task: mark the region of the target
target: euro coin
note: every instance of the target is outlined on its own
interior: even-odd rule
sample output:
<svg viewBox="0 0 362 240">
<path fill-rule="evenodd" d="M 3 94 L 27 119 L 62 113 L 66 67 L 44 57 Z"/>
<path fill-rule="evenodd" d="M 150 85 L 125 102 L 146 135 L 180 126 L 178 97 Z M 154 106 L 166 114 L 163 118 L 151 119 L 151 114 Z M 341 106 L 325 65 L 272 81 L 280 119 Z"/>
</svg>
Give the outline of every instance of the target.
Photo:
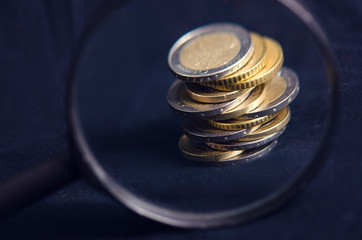
<svg viewBox="0 0 362 240">
<path fill-rule="evenodd" d="M 247 113 L 258 107 L 264 100 L 267 92 L 264 84 L 263 84 L 253 89 L 247 99 L 237 106 L 236 107 L 222 113 L 221 114 L 210 117 L 211 120 L 219 121 L 224 120 L 235 118 Z"/>
<path fill-rule="evenodd" d="M 291 116 L 290 110 L 288 106 L 284 108 L 283 108 L 275 118 L 268 122 L 260 126 L 260 128 L 253 132 L 248 134 L 248 136 L 235 140 L 237 141 L 251 141 L 256 140 L 279 131 L 285 127 L 289 121 Z"/>
<path fill-rule="evenodd" d="M 248 135 L 252 131 L 257 130 L 252 128 L 250 129 L 243 129 L 232 131 L 226 131 L 218 129 L 213 127 L 208 124 L 207 120 L 201 119 L 193 119 L 187 118 L 183 120 L 183 124 L 184 133 L 190 138 L 198 141 L 205 142 L 224 142 L 234 140 Z"/>
<path fill-rule="evenodd" d="M 226 130 L 237 130 L 246 128 L 250 128 L 268 121 L 274 118 L 277 114 L 278 113 L 275 113 L 270 115 L 264 116 L 257 118 L 246 118 L 232 119 L 221 121 L 217 121 L 209 120 L 209 124 L 214 127 L 219 129 Z"/>
<path fill-rule="evenodd" d="M 236 156 L 242 153 L 242 151 L 241 150 L 235 151 L 218 151 L 211 148 L 210 148 L 203 143 L 195 141 L 192 140 L 185 135 L 182 135 L 179 141 L 179 147 L 181 151 L 184 156 L 185 157 L 191 160 L 200 161 L 209 161 L 213 162 L 218 161 L 222 161 Z"/>
<path fill-rule="evenodd" d="M 218 162 L 227 163 L 248 163 L 252 161 L 260 158 L 264 156 L 268 153 L 276 146 L 277 142 L 277 140 L 274 140 L 274 141 L 266 145 L 255 149 L 243 151 L 242 153 L 234 157 L 229 158 L 225 160 Z"/>
<path fill-rule="evenodd" d="M 168 58 L 168 63 L 171 70 L 177 78 L 185 81 L 202 82 L 212 81 L 235 72 L 246 64 L 251 58 L 254 49 L 252 40 L 247 30 L 238 25 L 229 23 L 217 23 L 200 27 L 185 34 L 171 47 Z"/>
<path fill-rule="evenodd" d="M 203 83 L 206 85 L 217 86 L 228 85 L 237 83 L 254 76 L 256 74 L 265 67 L 267 58 L 267 48 L 265 42 L 261 36 L 255 33 L 250 33 L 251 37 L 254 44 L 254 50 L 253 54 L 251 58 L 248 63 L 236 72 L 215 81 Z"/>
<path fill-rule="evenodd" d="M 186 92 L 185 85 L 184 81 L 176 80 L 170 88 L 168 92 L 167 100 L 170 106 L 177 112 L 183 115 L 183 116 L 203 118 L 204 117 L 210 117 L 216 115 L 233 108 L 240 104 L 244 101 L 244 98 L 238 98 L 228 101 L 220 103 L 212 103 L 208 104 L 197 102 L 191 99 Z"/>
<path fill-rule="evenodd" d="M 254 76 L 250 78 L 235 84 L 218 86 L 220 85 L 209 85 L 212 87 L 219 90 L 229 91 L 233 91 L 240 90 L 247 88 L 254 87 L 261 84 L 266 82 L 276 76 L 280 70 L 283 64 L 284 57 L 283 56 L 283 52 L 281 46 L 275 41 L 269 38 L 264 38 L 266 44 L 267 50 L 267 59 L 266 66 Z"/>
<path fill-rule="evenodd" d="M 233 91 L 229 92 L 221 91 L 216 90 L 209 87 L 194 83 L 186 83 L 186 91 L 190 98 L 196 101 L 204 103 L 219 103 L 235 99 L 236 98 L 242 96 L 243 96 L 245 100 L 249 95 L 252 89 L 248 89 L 241 91 Z"/>
<path fill-rule="evenodd" d="M 211 142 L 206 143 L 208 146 L 216 150 L 225 151 L 232 150 L 230 151 L 239 150 L 245 150 L 257 148 L 265 145 L 276 139 L 285 131 L 285 126 L 284 128 L 275 133 L 270 134 L 260 138 L 256 140 L 248 141 L 231 141 L 223 143 L 219 143 Z"/>
<path fill-rule="evenodd" d="M 297 76 L 294 71 L 288 68 L 282 67 L 280 76 L 275 77 L 265 84 L 267 85 L 266 98 L 262 104 L 252 111 L 245 114 L 244 117 L 251 117 L 253 118 L 271 114 L 280 110 L 290 104 L 294 100 L 297 95 L 299 91 L 299 81 Z"/>
</svg>

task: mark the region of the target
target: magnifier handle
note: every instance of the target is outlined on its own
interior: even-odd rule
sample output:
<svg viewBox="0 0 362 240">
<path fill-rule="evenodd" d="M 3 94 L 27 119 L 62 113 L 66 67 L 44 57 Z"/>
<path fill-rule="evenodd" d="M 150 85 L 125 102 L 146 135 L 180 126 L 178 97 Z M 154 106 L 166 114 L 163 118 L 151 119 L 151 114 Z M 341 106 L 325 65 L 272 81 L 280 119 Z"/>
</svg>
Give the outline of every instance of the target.
<svg viewBox="0 0 362 240">
<path fill-rule="evenodd" d="M 27 205 L 34 202 L 49 193 L 75 180 L 78 175 L 78 169 L 75 165 L 74 160 L 72 162 L 68 153 L 63 153 L 54 158 L 49 160 L 38 166 L 8 180 L 0 184 L 0 220 L 2 220 L 10 215 L 23 208 Z"/>
</svg>

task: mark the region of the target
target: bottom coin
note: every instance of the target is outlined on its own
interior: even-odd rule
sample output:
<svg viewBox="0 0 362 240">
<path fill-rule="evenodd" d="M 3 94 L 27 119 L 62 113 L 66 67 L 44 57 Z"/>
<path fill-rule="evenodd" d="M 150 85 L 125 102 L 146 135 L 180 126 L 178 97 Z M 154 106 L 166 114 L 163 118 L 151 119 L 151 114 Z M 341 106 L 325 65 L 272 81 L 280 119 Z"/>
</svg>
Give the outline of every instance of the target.
<svg viewBox="0 0 362 240">
<path fill-rule="evenodd" d="M 245 151 L 237 156 L 221 161 L 218 162 L 221 163 L 231 163 L 235 162 L 240 163 L 247 163 L 254 160 L 258 159 L 264 156 L 268 153 L 276 146 L 277 142 L 277 140 L 274 140 L 274 141 L 262 147 L 250 150 Z"/>
<path fill-rule="evenodd" d="M 179 147 L 184 157 L 195 161 L 202 161 L 213 162 L 222 161 L 236 156 L 242 153 L 243 152 L 242 150 L 234 151 L 219 151 L 208 147 L 205 143 L 199 142 L 192 140 L 185 135 L 182 135 L 179 141 Z"/>
</svg>

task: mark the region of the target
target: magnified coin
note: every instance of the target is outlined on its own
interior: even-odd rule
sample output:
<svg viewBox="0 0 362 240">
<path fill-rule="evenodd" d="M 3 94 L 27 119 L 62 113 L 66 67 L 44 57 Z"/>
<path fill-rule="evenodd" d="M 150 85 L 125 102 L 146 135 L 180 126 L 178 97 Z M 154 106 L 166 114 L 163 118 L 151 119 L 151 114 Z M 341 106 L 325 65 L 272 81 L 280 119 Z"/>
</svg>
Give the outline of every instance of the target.
<svg viewBox="0 0 362 240">
<path fill-rule="evenodd" d="M 171 70 L 177 78 L 186 81 L 201 82 L 212 81 L 235 72 L 246 64 L 250 59 L 254 50 L 252 40 L 247 30 L 238 25 L 229 23 L 217 23 L 200 27 L 187 33 L 183 36 L 174 44 L 170 50 L 168 58 L 168 63 Z"/>
<path fill-rule="evenodd" d="M 254 46 L 254 50 L 253 54 L 251 58 L 247 64 L 237 71 L 227 76 L 212 82 L 207 82 L 203 84 L 208 85 L 228 85 L 237 83 L 249 78 L 253 76 L 257 73 L 263 68 L 265 67 L 267 58 L 267 48 L 263 39 L 264 38 L 255 33 L 250 33 Z"/>
<path fill-rule="evenodd" d="M 262 157 L 268 153 L 276 146 L 277 142 L 277 140 L 274 140 L 274 141 L 266 145 L 259 148 L 248 150 L 247 150 L 243 152 L 237 156 L 221 161 L 219 161 L 225 163 L 230 162 L 247 163 L 254 160 L 258 159 Z"/>
<path fill-rule="evenodd" d="M 223 151 L 232 150 L 244 150 L 257 148 L 265 145 L 276 139 L 285 131 L 286 127 L 284 127 L 284 128 L 275 133 L 270 134 L 260 138 L 256 140 L 248 141 L 231 141 L 223 143 L 207 142 L 206 144 L 210 147 L 214 149 Z"/>
<path fill-rule="evenodd" d="M 209 124 L 214 127 L 223 130 L 237 130 L 246 128 L 250 128 L 257 125 L 264 123 L 274 118 L 278 113 L 273 113 L 273 114 L 256 118 L 244 118 L 240 117 L 237 119 L 232 119 L 221 121 L 219 121 L 209 120 Z"/>
<path fill-rule="evenodd" d="M 235 140 L 233 141 L 244 141 L 242 142 L 257 140 L 265 136 L 275 133 L 279 131 L 285 127 L 289 121 L 291 116 L 289 107 L 287 106 L 281 110 L 275 118 L 268 122 L 262 125 L 260 128 L 253 132 L 248 134 L 248 136 Z"/>
<path fill-rule="evenodd" d="M 179 147 L 184 157 L 190 159 L 190 160 L 201 161 L 222 161 L 227 159 L 238 155 L 243 152 L 241 150 L 235 151 L 220 151 L 210 148 L 203 143 L 201 142 L 194 141 L 189 138 L 185 135 L 182 135 L 179 141 Z"/>
<path fill-rule="evenodd" d="M 209 104 L 197 102 L 191 99 L 186 92 L 185 86 L 184 82 L 180 80 L 176 80 L 171 86 L 168 92 L 167 100 L 170 106 L 176 111 L 181 114 L 185 116 L 196 117 L 200 118 L 206 117 L 210 117 L 216 115 L 233 108 L 240 104 L 245 100 L 245 96 L 228 101 L 220 103 L 211 103 Z"/>
<path fill-rule="evenodd" d="M 295 72 L 288 68 L 284 67 L 281 70 L 280 78 L 279 76 L 275 77 L 271 80 L 266 83 L 267 87 L 267 91 L 266 97 L 262 104 L 255 109 L 243 115 L 243 117 L 253 117 L 253 118 L 271 114 L 271 113 L 276 112 L 288 105 L 294 100 L 297 95 L 299 91 L 299 81 L 297 76 Z"/>
<path fill-rule="evenodd" d="M 219 86 L 210 81 L 210 86 L 216 89 L 221 90 L 232 91 L 239 90 L 256 86 L 261 84 L 275 77 L 280 70 L 283 64 L 284 59 L 283 54 L 282 48 L 276 41 L 269 38 L 263 38 L 266 44 L 267 52 L 267 59 L 266 66 L 254 76 L 250 78 L 240 82 L 236 84 L 226 85 Z"/>
<path fill-rule="evenodd" d="M 184 119 L 183 122 L 184 133 L 189 137 L 195 140 L 205 142 L 222 142 L 229 141 L 243 137 L 247 135 L 251 132 L 256 130 L 258 128 L 244 129 L 232 131 L 226 131 L 218 129 L 213 127 L 208 124 L 207 120 L 199 119 Z"/>
<path fill-rule="evenodd" d="M 253 89 L 247 99 L 237 106 L 236 107 L 222 113 L 221 114 L 210 117 L 211 120 L 219 121 L 224 120 L 235 118 L 236 118 L 247 113 L 247 112 L 251 111 L 259 106 L 264 100 L 267 94 L 266 87 L 264 84 L 262 84 Z"/>
<path fill-rule="evenodd" d="M 232 92 L 219 91 L 206 86 L 203 86 L 199 84 L 195 83 L 186 83 L 186 91 L 190 98 L 196 101 L 204 103 L 219 103 L 235 99 L 236 98 L 242 96 L 244 96 L 245 100 L 249 95 L 252 88 L 251 89 L 247 89 L 240 91 L 230 91 Z"/>
</svg>

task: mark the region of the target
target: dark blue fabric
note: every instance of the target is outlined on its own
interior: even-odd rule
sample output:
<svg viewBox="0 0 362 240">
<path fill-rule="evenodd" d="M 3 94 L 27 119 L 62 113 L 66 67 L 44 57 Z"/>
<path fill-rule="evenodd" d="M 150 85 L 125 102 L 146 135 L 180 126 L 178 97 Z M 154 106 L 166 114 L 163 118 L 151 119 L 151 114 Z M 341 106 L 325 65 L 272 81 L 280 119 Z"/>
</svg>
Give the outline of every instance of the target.
<svg viewBox="0 0 362 240">
<path fill-rule="evenodd" d="M 309 0 L 305 2 L 326 30 L 337 58 L 337 69 L 340 76 L 339 90 L 341 103 L 340 122 L 335 143 L 329 159 L 317 178 L 300 194 L 286 206 L 277 212 L 247 224 L 218 230 L 198 231 L 181 230 L 156 223 L 138 216 L 97 191 L 83 180 L 77 182 L 47 197 L 43 200 L 25 209 L 0 225 L 0 234 L 2 240 L 14 236 L 25 236 L 31 238 L 37 236 L 49 236 L 63 238 L 91 238 L 182 239 L 182 238 L 201 239 L 217 239 L 221 238 L 252 239 L 362 239 L 362 187 L 360 147 L 359 136 L 361 132 L 362 109 L 361 104 L 362 95 L 360 78 L 362 73 L 362 3 L 357 0 L 349 1 L 315 1 Z M 67 127 L 64 110 L 64 85 L 71 57 L 76 43 L 84 26 L 94 18 L 95 14 L 107 2 L 100 1 L 1 1 L 0 6 L 0 43 L 1 109 L 2 117 L 0 121 L 0 180 L 4 180 L 42 162 L 67 149 L 65 134 Z"/>
</svg>

